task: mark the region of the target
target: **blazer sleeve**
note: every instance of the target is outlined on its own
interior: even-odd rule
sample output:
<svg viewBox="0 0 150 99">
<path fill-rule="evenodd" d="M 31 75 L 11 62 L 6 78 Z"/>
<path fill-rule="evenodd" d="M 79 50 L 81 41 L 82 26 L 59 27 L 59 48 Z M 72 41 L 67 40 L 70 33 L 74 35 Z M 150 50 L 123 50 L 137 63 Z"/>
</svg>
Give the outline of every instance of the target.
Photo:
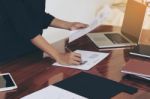
<svg viewBox="0 0 150 99">
<path fill-rule="evenodd" d="M 40 29 L 39 26 L 34 23 L 31 17 L 30 17 L 26 8 L 22 1 L 23 0 L 1 0 L 1 2 L 7 15 L 12 23 L 17 33 L 18 31 L 19 35 L 20 35 L 26 39 L 30 40 L 31 39 L 38 35 L 38 33 L 39 35 L 41 31 L 41 27 Z"/>
<path fill-rule="evenodd" d="M 43 21 L 43 28 L 47 28 L 51 23 L 55 17 L 45 12 L 44 14 Z"/>
</svg>

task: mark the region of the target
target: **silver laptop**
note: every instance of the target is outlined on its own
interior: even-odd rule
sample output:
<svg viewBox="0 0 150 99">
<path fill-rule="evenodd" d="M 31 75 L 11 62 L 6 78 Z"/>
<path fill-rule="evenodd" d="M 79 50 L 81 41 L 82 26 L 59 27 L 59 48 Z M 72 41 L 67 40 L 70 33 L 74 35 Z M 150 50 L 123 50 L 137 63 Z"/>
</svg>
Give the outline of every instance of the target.
<svg viewBox="0 0 150 99">
<path fill-rule="evenodd" d="M 87 36 L 94 42 L 97 47 L 101 48 L 118 47 L 130 46 L 137 45 L 139 40 L 142 28 L 145 15 L 146 7 L 146 5 L 136 1 L 137 0 L 128 0 L 126 7 L 126 9 L 123 22 L 122 26 L 121 31 L 120 33 L 109 32 L 93 33 L 88 33 Z"/>
</svg>

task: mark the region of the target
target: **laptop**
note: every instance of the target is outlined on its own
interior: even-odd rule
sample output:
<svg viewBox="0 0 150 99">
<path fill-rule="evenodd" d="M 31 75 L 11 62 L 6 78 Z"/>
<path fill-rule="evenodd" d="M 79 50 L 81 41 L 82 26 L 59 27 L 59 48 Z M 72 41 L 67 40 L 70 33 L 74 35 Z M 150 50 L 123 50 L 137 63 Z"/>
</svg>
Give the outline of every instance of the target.
<svg viewBox="0 0 150 99">
<path fill-rule="evenodd" d="M 132 46 L 137 45 L 139 40 L 142 29 L 144 19 L 146 10 L 146 5 L 137 1 L 133 0 L 128 0 L 126 7 L 124 18 L 122 26 L 121 31 L 120 33 L 109 32 L 93 33 L 88 33 L 87 35 L 93 42 L 98 48 L 106 48 L 117 47 Z"/>
<path fill-rule="evenodd" d="M 149 58 L 150 58 L 150 45 L 144 45 L 140 44 L 135 47 L 134 48 L 130 53 L 130 54 L 142 57 Z"/>
</svg>

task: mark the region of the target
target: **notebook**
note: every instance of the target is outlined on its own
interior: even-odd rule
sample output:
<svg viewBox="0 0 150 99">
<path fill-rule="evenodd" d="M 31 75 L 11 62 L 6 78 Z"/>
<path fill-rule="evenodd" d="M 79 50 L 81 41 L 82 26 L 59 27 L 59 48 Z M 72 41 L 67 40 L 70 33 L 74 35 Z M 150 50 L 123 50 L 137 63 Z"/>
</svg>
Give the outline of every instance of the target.
<svg viewBox="0 0 150 99">
<path fill-rule="evenodd" d="M 114 96 L 115 96 L 120 93 L 123 92 L 130 93 L 128 94 L 133 94 L 137 92 L 137 88 L 136 88 L 126 85 L 110 80 L 109 79 L 98 76 L 91 74 L 83 72 L 80 73 L 64 80 L 55 84 L 54 85 L 61 88 L 69 91 L 82 96 L 85 97 L 87 97 L 89 99 L 110 99 Z"/>
<path fill-rule="evenodd" d="M 121 72 L 125 73 L 126 74 L 130 74 L 140 77 L 148 79 L 150 79 L 150 61 L 147 61 L 135 59 L 131 59 L 127 62 L 126 66 L 123 67 Z"/>
<path fill-rule="evenodd" d="M 130 53 L 130 54 L 142 57 L 150 58 L 150 45 L 137 45 Z"/>
<path fill-rule="evenodd" d="M 142 28 L 145 15 L 146 9 L 146 5 L 141 3 L 136 0 L 128 0 L 126 7 L 126 9 L 122 26 L 121 31 L 120 33 L 108 32 L 92 33 L 87 34 L 87 35 L 92 42 L 99 48 L 105 48 L 116 47 L 133 46 L 138 44 L 138 43 Z"/>
</svg>

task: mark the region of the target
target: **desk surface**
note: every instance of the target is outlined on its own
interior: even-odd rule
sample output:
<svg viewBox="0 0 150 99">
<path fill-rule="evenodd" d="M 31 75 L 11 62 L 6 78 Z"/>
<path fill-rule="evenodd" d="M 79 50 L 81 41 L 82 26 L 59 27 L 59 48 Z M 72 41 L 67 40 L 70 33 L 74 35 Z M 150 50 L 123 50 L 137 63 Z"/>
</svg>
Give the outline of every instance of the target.
<svg viewBox="0 0 150 99">
<path fill-rule="evenodd" d="M 53 84 L 62 80 L 78 73 L 82 71 L 79 70 L 60 67 L 54 67 L 51 65 L 54 61 L 49 58 L 45 58 L 43 59 L 36 53 L 34 53 L 34 54 L 26 56 L 16 60 L 0 66 L 0 73 L 10 72 L 18 86 L 18 89 L 12 91 L 4 92 L 0 92 L 0 99 L 19 99 L 19 98 L 36 91 L 47 86 L 51 84 Z M 130 58 L 135 58 L 140 60 L 144 60 L 144 59 L 131 56 L 128 54 L 128 50 L 120 49 L 116 50 L 110 51 L 110 56 L 90 70 L 88 71 L 84 71 L 86 72 L 100 76 L 102 76 L 112 80 L 138 88 L 139 90 L 136 94 L 132 95 L 130 95 L 126 93 L 121 93 L 111 99 L 150 99 L 150 81 L 139 80 L 139 79 L 128 76 L 125 76 L 120 72 L 122 68 Z M 72 49 L 76 49 L 76 48 L 84 50 L 89 50 L 98 51 L 98 50 L 89 39 L 85 36 L 76 41 L 69 45 Z M 118 28 L 114 28 L 111 26 L 102 26 L 104 27 L 99 27 L 93 32 L 104 31 L 118 31 Z M 142 34 L 147 36 L 145 37 L 144 35 L 144 42 L 141 38 L 141 41 L 147 44 L 148 44 L 149 39 L 146 39 L 148 34 Z M 148 30 L 145 32 L 143 33 L 148 33 Z M 63 41 L 59 42 L 62 43 L 62 42 Z M 147 61 L 149 61 L 148 58 Z"/>
</svg>

